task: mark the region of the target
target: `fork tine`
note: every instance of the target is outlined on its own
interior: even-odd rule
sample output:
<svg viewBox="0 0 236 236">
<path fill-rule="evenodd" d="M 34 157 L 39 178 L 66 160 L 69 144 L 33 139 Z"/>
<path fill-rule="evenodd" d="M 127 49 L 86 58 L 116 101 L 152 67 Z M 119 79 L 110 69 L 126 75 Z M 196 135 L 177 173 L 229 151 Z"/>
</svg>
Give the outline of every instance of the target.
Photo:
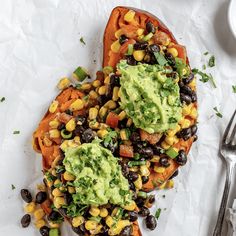
<svg viewBox="0 0 236 236">
<path fill-rule="evenodd" d="M 230 120 L 229 124 L 228 124 L 226 129 L 225 130 L 223 137 L 222 142 L 226 143 L 226 140 L 231 126 L 233 121 L 236 114 L 236 110 L 235 110 Z"/>
<path fill-rule="evenodd" d="M 236 123 L 235 125 L 229 139 L 229 143 L 231 143 L 231 145 L 233 141 L 236 133 Z"/>
</svg>

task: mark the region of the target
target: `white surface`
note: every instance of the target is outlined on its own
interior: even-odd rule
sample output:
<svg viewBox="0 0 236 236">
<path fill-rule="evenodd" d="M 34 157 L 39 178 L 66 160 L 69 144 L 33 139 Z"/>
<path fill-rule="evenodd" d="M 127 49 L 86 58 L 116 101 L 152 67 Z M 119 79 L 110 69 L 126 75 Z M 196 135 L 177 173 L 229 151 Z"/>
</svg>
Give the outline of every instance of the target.
<svg viewBox="0 0 236 236">
<path fill-rule="evenodd" d="M 236 0 L 231 0 L 230 5 L 229 3 L 228 18 L 230 26 L 230 28 L 236 39 L 236 13 L 235 15 L 236 9 Z"/>
<path fill-rule="evenodd" d="M 160 207 L 168 209 L 162 212 L 157 228 L 153 233 L 143 229 L 143 235 L 180 236 L 206 236 L 211 235 L 219 207 L 224 181 L 224 170 L 221 159 L 217 156 L 219 139 L 235 107 L 236 101 L 236 94 L 232 93 L 232 84 L 236 85 L 236 43 L 229 29 L 227 18 L 228 1 L 218 0 L 211 1 L 205 0 L 180 0 L 176 1 L 166 0 L 125 1 L 105 0 L 82 1 L 74 0 L 0 0 L 0 97 L 5 95 L 6 101 L 0 104 L 0 121 L 1 125 L 0 142 L 0 236 L 30 236 L 39 235 L 32 226 L 27 229 L 21 229 L 19 221 L 23 214 L 22 203 L 19 194 L 20 189 L 24 187 L 34 189 L 33 181 L 37 182 L 40 178 L 40 156 L 35 154 L 31 147 L 31 135 L 46 110 L 48 105 L 57 93 L 55 86 L 59 78 L 70 74 L 76 66 L 83 65 L 93 72 L 101 67 L 103 31 L 111 10 L 118 4 L 132 6 L 150 11 L 164 21 L 173 32 L 180 43 L 186 45 L 192 67 L 200 68 L 206 58 L 203 54 L 206 50 L 216 56 L 216 67 L 209 70 L 214 76 L 217 84 L 217 89 L 213 89 L 210 84 L 198 82 L 198 94 L 200 111 L 199 122 L 199 142 L 193 146 L 190 156 L 190 160 L 185 167 L 181 169 L 181 173 L 176 180 L 176 188 L 170 191 L 165 191 L 166 199 L 161 198 L 163 193 L 157 192 L 158 199 L 153 211 Z M 216 106 L 223 113 L 223 119 L 216 117 L 212 108 Z M 83 36 L 87 46 L 82 45 L 79 40 Z M 14 130 L 21 130 L 19 135 L 12 135 Z M 11 184 L 16 186 L 16 190 L 11 190 Z M 97 63 L 92 62 L 96 59 Z"/>
</svg>

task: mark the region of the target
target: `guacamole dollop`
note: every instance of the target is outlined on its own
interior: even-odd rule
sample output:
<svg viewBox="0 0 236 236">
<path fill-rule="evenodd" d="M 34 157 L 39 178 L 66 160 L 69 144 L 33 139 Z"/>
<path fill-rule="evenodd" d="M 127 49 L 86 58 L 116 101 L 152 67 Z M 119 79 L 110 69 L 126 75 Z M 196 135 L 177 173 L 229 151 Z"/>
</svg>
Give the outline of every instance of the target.
<svg viewBox="0 0 236 236">
<path fill-rule="evenodd" d="M 166 76 L 171 70 L 159 65 L 138 64 L 134 66 L 130 66 L 123 60 L 117 65 L 121 75 L 120 81 L 121 87 L 120 93 L 121 101 L 120 105 L 126 112 L 129 117 L 131 117 L 136 127 L 140 128 L 148 132 L 148 133 L 161 132 L 174 128 L 181 118 L 181 112 L 182 110 L 180 100 L 179 88 L 178 83 L 175 82 L 173 78 Z"/>
<path fill-rule="evenodd" d="M 63 162 L 65 166 L 65 169 L 76 177 L 73 183 L 77 192 L 73 196 L 74 202 L 85 205 L 103 205 L 109 203 L 120 205 L 124 205 L 130 202 L 132 198 L 132 196 L 129 190 L 129 186 L 128 181 L 122 174 L 121 168 L 116 158 L 112 155 L 111 151 L 100 146 L 99 143 L 85 143 L 75 148 L 68 148 L 65 153 L 65 158 Z"/>
</svg>

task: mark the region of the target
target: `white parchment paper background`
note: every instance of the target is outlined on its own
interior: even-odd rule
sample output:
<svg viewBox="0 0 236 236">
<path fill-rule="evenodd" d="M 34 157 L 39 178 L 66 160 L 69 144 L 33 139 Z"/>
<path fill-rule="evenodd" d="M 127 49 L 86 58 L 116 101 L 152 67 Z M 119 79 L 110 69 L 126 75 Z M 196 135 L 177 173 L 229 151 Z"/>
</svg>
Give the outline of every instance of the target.
<svg viewBox="0 0 236 236">
<path fill-rule="evenodd" d="M 201 68 L 205 58 L 203 52 L 208 51 L 216 56 L 216 67 L 210 70 L 216 80 L 217 88 L 213 89 L 210 84 L 198 83 L 198 94 L 200 110 L 199 123 L 199 141 L 194 145 L 190 155 L 190 160 L 182 170 L 176 181 L 176 187 L 170 191 L 157 192 L 157 199 L 153 213 L 159 207 L 163 209 L 156 230 L 152 232 L 143 229 L 143 235 L 158 236 L 206 236 L 211 235 L 218 211 L 224 182 L 225 170 L 220 159 L 217 154 L 220 137 L 236 105 L 236 94 L 232 93 L 232 84 L 236 85 L 236 41 L 229 30 L 227 19 L 228 0 L 147 0 L 139 1 L 91 0 L 87 1 L 69 0 L 0 0 L 0 97 L 5 96 L 6 100 L 0 104 L 0 236 L 32 236 L 40 234 L 31 226 L 27 229 L 21 229 L 19 222 L 23 214 L 22 203 L 19 192 L 22 187 L 34 189 L 35 183 L 39 182 L 41 175 L 40 155 L 36 155 L 31 148 L 31 135 L 46 110 L 48 105 L 57 93 L 55 86 L 60 77 L 70 75 L 74 68 L 80 65 L 87 67 L 92 73 L 101 68 L 102 48 L 102 37 L 105 26 L 112 8 L 118 5 L 126 5 L 144 9 L 158 16 L 172 30 L 178 41 L 186 46 L 192 67 Z M 216 105 L 222 113 L 224 118 L 215 117 L 213 109 Z M 86 43 L 85 47 L 78 39 L 83 36 Z M 13 135 L 13 130 L 20 130 L 20 135 Z M 72 235 L 66 228 L 64 236 Z M 15 190 L 11 190 L 11 184 L 16 186 Z M 235 188 L 232 196 L 236 197 Z M 161 198 L 164 193 L 166 198 Z"/>
</svg>

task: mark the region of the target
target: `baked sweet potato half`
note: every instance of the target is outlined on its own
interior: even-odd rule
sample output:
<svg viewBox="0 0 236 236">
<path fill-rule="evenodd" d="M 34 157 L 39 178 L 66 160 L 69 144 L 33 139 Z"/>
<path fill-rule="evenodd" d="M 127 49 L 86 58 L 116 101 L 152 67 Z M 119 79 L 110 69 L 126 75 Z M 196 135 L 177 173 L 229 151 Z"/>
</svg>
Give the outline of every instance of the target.
<svg viewBox="0 0 236 236">
<path fill-rule="evenodd" d="M 52 103 L 33 135 L 33 146 L 36 151 L 42 153 L 45 182 L 48 188 L 48 194 L 56 210 L 64 217 L 71 222 L 73 230 L 79 235 L 130 235 L 137 236 L 141 235 L 137 222 L 137 212 L 145 217 L 147 228 L 152 230 L 157 226 L 154 216 L 147 216 L 154 201 L 154 196 L 146 194 L 156 188 L 171 187 L 173 183 L 170 179 L 177 175 L 178 168 L 187 163 L 187 155 L 196 136 L 197 103 L 195 79 L 189 65 L 185 47 L 178 43 L 168 28 L 156 17 L 147 12 L 132 8 L 122 7 L 116 7 L 112 12 L 105 30 L 104 37 L 103 72 L 98 72 L 95 80 L 74 87 L 62 80 L 60 84 L 61 92 Z M 91 143 L 95 139 L 99 139 L 100 145 L 110 150 L 112 154 L 119 159 L 119 163 L 124 177 L 128 180 L 130 191 L 133 195 L 132 204 L 120 207 L 113 204 L 107 204 L 103 206 L 84 206 L 83 213 L 74 205 L 72 199 L 77 187 L 73 186 L 73 181 L 77 178 L 65 169 L 64 162 L 66 149 L 79 147 L 86 143 Z M 52 214 L 48 203 L 41 206 L 47 213 Z M 114 219 L 117 212 L 121 212 L 117 221 L 117 225 L 109 222 Z M 132 70 L 141 78 L 140 83 L 136 83 L 137 78 L 133 78 Z M 156 82 L 159 94 L 155 91 L 151 94 Z M 169 116 L 168 115 L 173 106 L 175 110 Z M 155 84 L 146 91 L 148 84 Z M 94 228 L 86 222 L 93 222 Z M 157 108 L 157 113 L 149 114 Z M 134 100 L 130 102 L 129 98 L 134 96 Z M 123 104 L 129 100 L 129 106 Z M 149 118 L 150 127 L 146 127 Z M 135 85 L 130 88 L 133 80 Z M 131 96 L 124 96 L 129 92 Z M 127 85 L 126 78 L 130 80 Z M 135 116 L 138 111 L 139 117 Z"/>
</svg>

